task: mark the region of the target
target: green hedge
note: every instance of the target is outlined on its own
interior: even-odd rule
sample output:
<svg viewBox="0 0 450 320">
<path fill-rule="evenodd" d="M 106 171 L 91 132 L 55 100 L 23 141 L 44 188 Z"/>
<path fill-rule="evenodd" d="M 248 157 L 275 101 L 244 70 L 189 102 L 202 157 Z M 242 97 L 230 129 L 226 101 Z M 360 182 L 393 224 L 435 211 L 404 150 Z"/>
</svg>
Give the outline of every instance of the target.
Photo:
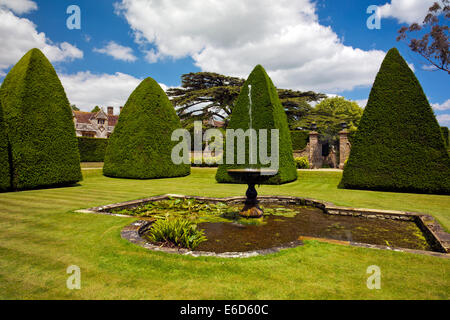
<svg viewBox="0 0 450 320">
<path fill-rule="evenodd" d="M 291 136 L 293 150 L 303 150 L 307 145 L 309 141 L 309 131 L 292 131 L 290 132 Z"/>
<path fill-rule="evenodd" d="M 13 67 L 6 77 L 0 89 L 0 99 L 2 106 L 11 153 L 12 188 L 16 190 L 61 185 L 72 184 L 82 179 L 80 164 L 80 160 L 71 109 L 63 87 L 52 65 L 39 49 L 32 49 Z"/>
<path fill-rule="evenodd" d="M 10 162 L 8 144 L 9 144 L 7 136 L 6 127 L 3 117 L 3 110 L 2 105 L 0 100 L 0 192 L 5 191 L 11 188 Z"/>
<path fill-rule="evenodd" d="M 340 186 L 347 188 L 405 192 L 450 194 L 450 159 L 446 150 L 439 125 L 419 82 L 410 68 L 395 48 L 389 51 L 382 64 L 371 91 L 368 102 L 353 142 L 351 153 L 344 171 Z"/>
<path fill-rule="evenodd" d="M 171 141 L 172 131 L 181 128 L 181 123 L 171 102 L 156 81 L 151 78 L 147 78 L 140 84 L 130 96 L 120 115 L 119 120 L 109 140 L 105 158 L 103 171 L 106 176 L 127 178 L 146 179 L 185 176 L 190 174 L 190 164 L 175 165 L 172 161 L 171 157 L 172 149 L 179 143 Z"/>
<path fill-rule="evenodd" d="M 444 141 L 446 148 L 449 148 L 449 128 L 447 127 L 441 127 L 441 131 L 444 139 Z"/>
<path fill-rule="evenodd" d="M 221 156 L 217 157 L 205 158 L 202 158 L 202 162 L 201 164 L 197 164 L 193 161 L 195 160 L 194 157 L 191 157 L 191 167 L 218 167 L 218 163 L 216 163 L 220 160 Z"/>
<path fill-rule="evenodd" d="M 280 184 L 290 182 L 297 179 L 297 171 L 293 156 L 292 144 L 286 114 L 279 99 L 277 91 L 271 80 L 262 66 L 258 65 L 252 72 L 242 88 L 239 96 L 233 109 L 228 129 L 239 129 L 248 130 L 250 121 L 249 110 L 249 85 L 252 85 L 252 127 L 258 132 L 259 129 L 269 129 L 268 138 L 269 145 L 268 154 L 271 155 L 270 136 L 270 129 L 279 129 L 280 138 L 279 143 L 279 169 L 278 174 L 267 181 L 267 184 Z M 216 181 L 223 183 L 236 183 L 228 174 L 226 170 L 231 169 L 249 167 L 248 139 L 246 139 L 246 164 L 241 165 L 235 164 L 224 164 L 219 166 L 216 175 Z M 268 167 L 268 165 L 262 165 L 259 163 L 251 167 Z M 235 142 L 235 163 L 236 161 L 237 148 Z"/>
<path fill-rule="evenodd" d="M 108 139 L 104 139 L 84 137 L 78 137 L 78 144 L 80 156 L 80 162 L 104 162 L 105 155 L 108 143 Z"/>
</svg>

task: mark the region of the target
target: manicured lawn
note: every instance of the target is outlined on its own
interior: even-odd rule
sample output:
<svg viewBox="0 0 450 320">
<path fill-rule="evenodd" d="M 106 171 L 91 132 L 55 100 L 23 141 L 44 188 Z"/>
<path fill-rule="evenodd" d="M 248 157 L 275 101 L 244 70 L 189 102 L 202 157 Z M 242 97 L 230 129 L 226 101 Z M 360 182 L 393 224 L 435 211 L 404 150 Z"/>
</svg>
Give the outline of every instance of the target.
<svg viewBox="0 0 450 320">
<path fill-rule="evenodd" d="M 145 181 L 104 178 L 99 170 L 84 170 L 84 180 L 77 187 L 40 190 L 0 194 L 0 299 L 111 299 L 332 299 L 450 299 L 450 260 L 420 255 L 310 242 L 301 247 L 266 256 L 240 260 L 187 257 L 147 251 L 120 238 L 120 230 L 135 219 L 72 213 L 77 209 L 168 193 L 213 196 L 244 195 L 246 187 L 241 185 L 218 185 L 214 179 L 215 169 L 193 169 L 190 177 Z M 281 186 L 261 186 L 260 194 L 304 196 L 333 202 L 338 205 L 361 207 L 417 211 L 432 214 L 448 229 L 450 228 L 450 196 L 403 194 L 342 190 L 337 189 L 341 172 L 301 172 L 297 182 Z M 82 290 L 67 290 L 66 285 L 66 267 L 77 264 L 81 269 Z M 382 275 L 381 290 L 368 290 L 366 268 L 371 265 L 379 265 Z"/>
</svg>

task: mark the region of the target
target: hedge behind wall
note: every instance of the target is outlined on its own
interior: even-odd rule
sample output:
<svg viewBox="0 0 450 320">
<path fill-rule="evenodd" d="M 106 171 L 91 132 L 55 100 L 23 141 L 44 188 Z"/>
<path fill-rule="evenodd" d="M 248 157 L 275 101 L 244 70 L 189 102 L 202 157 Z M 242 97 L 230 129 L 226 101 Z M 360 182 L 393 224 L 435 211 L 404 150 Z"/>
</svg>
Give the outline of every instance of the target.
<svg viewBox="0 0 450 320">
<path fill-rule="evenodd" d="M 80 155 L 80 162 L 103 162 L 105 157 L 106 150 L 108 145 L 108 139 L 104 139 L 84 137 L 78 137 L 78 144 Z"/>
<path fill-rule="evenodd" d="M 293 150 L 303 150 L 307 146 L 309 139 L 309 131 L 292 131 L 290 132 L 291 136 Z"/>
</svg>

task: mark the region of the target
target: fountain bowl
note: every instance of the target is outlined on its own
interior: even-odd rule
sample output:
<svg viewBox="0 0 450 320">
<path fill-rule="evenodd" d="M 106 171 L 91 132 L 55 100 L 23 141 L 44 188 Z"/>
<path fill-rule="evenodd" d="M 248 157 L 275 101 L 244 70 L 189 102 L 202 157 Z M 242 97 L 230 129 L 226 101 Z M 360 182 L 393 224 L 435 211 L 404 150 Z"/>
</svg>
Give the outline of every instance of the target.
<svg viewBox="0 0 450 320">
<path fill-rule="evenodd" d="M 228 174 L 237 182 L 248 184 L 248 188 L 246 194 L 246 199 L 244 208 L 240 211 L 240 215 L 247 218 L 259 218 L 263 216 L 263 210 L 259 207 L 257 197 L 258 194 L 255 187 L 258 183 L 258 185 L 266 181 L 277 174 L 279 171 L 265 168 L 254 169 L 256 168 L 245 168 L 243 169 L 231 169 L 227 170 Z"/>
</svg>

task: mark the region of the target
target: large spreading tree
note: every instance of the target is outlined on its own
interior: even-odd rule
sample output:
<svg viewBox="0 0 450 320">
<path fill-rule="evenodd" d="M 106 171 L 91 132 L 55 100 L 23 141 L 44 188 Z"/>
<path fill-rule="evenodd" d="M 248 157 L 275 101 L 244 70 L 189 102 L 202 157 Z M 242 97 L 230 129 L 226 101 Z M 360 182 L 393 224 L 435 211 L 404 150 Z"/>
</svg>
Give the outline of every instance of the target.
<svg viewBox="0 0 450 320">
<path fill-rule="evenodd" d="M 39 49 L 32 49 L 14 66 L 5 78 L 0 90 L 0 98 L 7 138 L 10 157 L 9 162 L 11 177 L 11 187 L 16 190 L 51 186 L 72 184 L 82 179 L 80 164 L 80 159 L 71 108 L 63 87 L 52 65 Z M 0 149 L 4 150 L 4 139 L 0 138 Z M 5 135 L 0 132 L 0 137 Z"/>
<path fill-rule="evenodd" d="M 350 156 L 344 170 L 341 186 L 345 188 L 405 192 L 450 194 L 450 160 L 438 122 L 418 80 L 397 49 L 393 48 L 387 54 L 376 78 L 354 140 Z"/>
<path fill-rule="evenodd" d="M 345 123 L 352 132 L 356 130 L 363 113 L 363 110 L 356 102 L 347 100 L 342 97 L 334 97 L 332 98 L 328 98 L 322 101 L 313 108 L 310 113 L 299 119 L 295 124 L 295 126 L 303 129 L 309 129 L 313 124 L 317 124 L 317 130 L 321 135 L 321 139 L 330 143 L 334 143 L 338 140 L 339 133 L 342 129 L 342 123 Z"/>
<path fill-rule="evenodd" d="M 209 120 L 213 117 L 222 120 L 227 125 L 234 106 L 245 80 L 240 78 L 227 76 L 215 73 L 205 72 L 183 74 L 181 88 L 171 88 L 166 92 L 177 109 L 177 112 L 183 123 L 187 126 L 194 120 Z M 317 101 L 326 97 L 326 95 L 310 91 L 306 92 L 282 89 L 278 89 L 278 94 L 282 104 L 286 111 L 290 123 L 294 123 L 309 112 L 311 109 L 309 102 Z"/>
<path fill-rule="evenodd" d="M 121 113 L 114 131 L 110 138 L 106 152 L 103 171 L 106 176 L 124 178 L 147 179 L 185 176 L 190 173 L 190 164 L 174 164 L 171 157 L 173 148 L 179 143 L 171 141 L 172 134 L 174 130 L 181 128 L 180 120 L 166 94 L 155 80 L 151 78 L 147 78 L 138 86 L 130 96 Z"/>
</svg>

